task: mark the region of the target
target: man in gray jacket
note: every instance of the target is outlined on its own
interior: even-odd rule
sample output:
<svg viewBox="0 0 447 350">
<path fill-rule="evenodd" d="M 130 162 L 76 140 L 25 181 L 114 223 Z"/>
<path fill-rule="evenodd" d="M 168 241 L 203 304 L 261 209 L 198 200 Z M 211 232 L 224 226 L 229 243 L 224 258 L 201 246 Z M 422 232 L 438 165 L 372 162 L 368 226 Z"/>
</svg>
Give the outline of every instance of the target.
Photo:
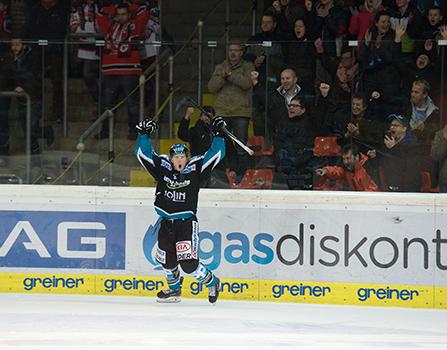
<svg viewBox="0 0 447 350">
<path fill-rule="evenodd" d="M 229 129 L 239 139 L 246 144 L 248 137 L 248 126 L 252 111 L 252 104 L 251 106 L 253 84 L 250 75 L 254 68 L 253 64 L 242 59 L 243 53 L 243 48 L 241 44 L 229 44 L 228 57 L 223 63 L 217 65 L 213 74 L 208 84 L 208 88 L 211 93 L 215 95 L 215 102 L 214 106 L 217 115 L 224 117 Z M 230 148 L 227 148 L 230 168 L 234 171 L 237 181 L 241 180 L 247 167 L 248 161 L 248 156 L 243 149 L 231 147 L 232 143 L 228 142 Z"/>
</svg>

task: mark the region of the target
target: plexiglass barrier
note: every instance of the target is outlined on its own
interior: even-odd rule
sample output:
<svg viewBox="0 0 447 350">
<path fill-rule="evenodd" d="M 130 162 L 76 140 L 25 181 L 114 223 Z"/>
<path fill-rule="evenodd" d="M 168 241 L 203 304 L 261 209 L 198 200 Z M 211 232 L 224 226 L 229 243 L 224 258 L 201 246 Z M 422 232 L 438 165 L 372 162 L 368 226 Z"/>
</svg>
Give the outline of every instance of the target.
<svg viewBox="0 0 447 350">
<path fill-rule="evenodd" d="M 307 22 L 296 20 L 297 29 L 286 36 L 264 34 L 252 36 L 251 7 L 232 28 L 240 27 L 239 40 L 233 39 L 224 17 L 219 25 L 211 26 L 212 12 L 190 24 L 189 32 L 176 40 L 169 35 L 169 26 L 162 34 L 159 14 L 154 6 L 145 19 L 137 10 L 132 15 L 132 23 L 143 26 L 138 36 L 114 38 L 104 27 L 104 23 L 114 24 L 113 13 L 96 18 L 97 29 L 90 32 L 77 30 L 85 23 L 76 18 L 76 7 L 67 17 L 67 32 L 59 38 L 43 37 L 33 38 L 17 35 L 2 37 L 0 79 L 0 183 L 105 185 L 122 186 L 154 186 L 155 182 L 140 166 L 134 155 L 137 134 L 133 125 L 148 116 L 157 118 L 160 126 L 153 138 L 157 152 L 166 153 L 173 142 L 188 142 L 194 154 L 204 152 L 212 137 L 206 112 L 224 117 L 231 132 L 255 153 L 250 155 L 228 138 L 226 156 L 206 186 L 219 188 L 423 192 L 443 192 L 447 187 L 447 169 L 443 165 L 447 154 L 447 133 L 444 129 L 445 87 L 445 30 L 441 30 L 434 39 L 413 39 L 402 27 L 370 29 L 359 42 L 346 35 L 335 40 L 322 40 L 321 36 L 306 31 Z M 213 11 L 227 12 L 223 1 L 215 4 Z M 193 127 L 202 133 L 198 139 L 190 132 Z M 171 21 L 169 12 L 164 15 L 167 24 Z"/>
</svg>

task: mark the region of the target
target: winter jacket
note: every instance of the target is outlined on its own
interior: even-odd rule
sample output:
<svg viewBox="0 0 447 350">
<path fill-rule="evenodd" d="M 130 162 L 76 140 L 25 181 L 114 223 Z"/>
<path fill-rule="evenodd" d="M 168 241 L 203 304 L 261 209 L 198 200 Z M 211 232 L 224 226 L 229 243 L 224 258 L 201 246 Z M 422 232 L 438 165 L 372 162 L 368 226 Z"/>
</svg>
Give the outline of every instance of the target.
<svg viewBox="0 0 447 350">
<path fill-rule="evenodd" d="M 330 56 L 325 53 L 320 54 L 316 54 L 325 70 L 329 73 L 332 78 L 332 82 L 327 102 L 329 112 L 334 112 L 337 110 L 350 108 L 350 103 L 354 85 L 358 72 L 358 64 L 354 64 L 351 68 L 346 69 L 342 66 L 339 58 Z M 341 80 L 349 75 L 350 79 L 343 81 Z"/>
<path fill-rule="evenodd" d="M 385 182 L 389 190 L 400 192 L 419 192 L 421 183 L 421 166 L 420 147 L 414 136 L 409 133 L 408 132 L 400 142 L 390 149 L 384 147 L 382 150 L 384 154 L 380 159 L 384 172 Z"/>
<path fill-rule="evenodd" d="M 394 3 L 393 7 L 387 10 L 391 13 L 391 28 L 395 29 L 398 23 L 404 25 L 406 31 L 402 37 L 402 44 L 401 48 L 403 53 L 410 53 L 414 51 L 414 40 L 417 36 L 417 32 L 419 32 L 421 28 L 421 17 L 419 12 L 417 8 L 414 4 L 414 2 L 409 2 L 408 6 L 405 12 L 402 14 Z"/>
<path fill-rule="evenodd" d="M 40 99 L 42 95 L 41 57 L 40 52 L 36 52 L 30 46 L 24 46 L 24 48 L 20 54 L 16 57 L 14 57 L 11 52 L 5 60 L 3 71 L 7 79 L 8 90 L 13 90 L 19 86 L 23 88 L 25 92 L 29 94 L 32 99 Z"/>
<path fill-rule="evenodd" d="M 252 82 L 249 74 L 254 70 L 254 65 L 250 62 L 242 60 L 233 67 L 232 66 L 231 75 L 224 79 L 222 74 L 223 70 L 223 63 L 217 65 L 213 74 L 208 83 L 208 88 L 211 93 L 215 95 L 215 103 L 214 107 L 218 115 L 225 117 L 251 117 L 252 93 Z"/>
<path fill-rule="evenodd" d="M 178 131 L 178 137 L 183 141 L 190 143 L 191 153 L 192 156 L 201 155 L 205 153 L 211 146 L 212 136 L 210 127 L 205 123 L 199 119 L 193 127 L 189 128 L 190 121 L 183 118 L 180 123 Z"/>
<path fill-rule="evenodd" d="M 306 111 L 303 115 L 285 119 L 279 123 L 275 134 L 273 138 L 273 143 L 275 147 L 275 157 L 278 166 L 285 167 L 292 167 L 301 169 L 305 168 L 308 163 L 313 157 L 313 145 L 316 134 L 314 127 L 314 121 L 312 116 Z"/>
<path fill-rule="evenodd" d="M 255 59 L 259 56 L 268 56 L 258 68 L 254 68 L 259 72 L 258 85 L 265 86 L 265 81 L 268 80 L 269 82 L 276 83 L 280 81 L 280 74 L 283 67 L 284 52 L 283 43 L 285 39 L 283 36 L 274 32 L 262 32 L 256 34 L 248 39 L 246 52 L 244 56 L 244 60 L 252 62 L 254 64 Z M 270 47 L 261 46 L 263 42 L 272 42 L 272 46 Z"/>
<path fill-rule="evenodd" d="M 267 118 L 269 130 L 271 135 L 275 135 L 280 124 L 284 122 L 288 121 L 288 111 L 286 98 L 284 96 L 282 91 L 281 86 L 276 89 L 270 92 L 268 99 L 268 111 Z M 296 95 L 302 96 L 301 95 L 302 90 L 300 86 L 296 85 Z"/>
<path fill-rule="evenodd" d="M 318 33 L 318 37 L 320 37 L 323 41 L 324 50 L 331 56 L 336 57 L 336 48 L 335 39 L 343 36 L 346 34 L 348 25 L 347 17 L 347 13 L 345 9 L 339 6 L 335 5 L 329 11 L 328 15 L 325 17 L 318 17 L 315 12 L 313 14 L 315 26 L 316 27 L 311 29 L 312 32 Z"/>
<path fill-rule="evenodd" d="M 355 167 L 354 171 L 349 171 L 342 167 L 336 166 L 329 166 L 322 168 L 327 170 L 326 177 L 330 180 L 335 180 L 344 179 L 346 183 L 351 191 L 362 191 L 375 192 L 379 190 L 377 185 L 370 176 L 365 168 L 365 165 L 369 158 L 366 155 L 360 154 L 360 161 Z"/>
<path fill-rule="evenodd" d="M 307 40 L 307 38 L 301 39 L 297 38 L 295 34 L 291 34 L 283 46 L 284 50 L 284 62 L 295 70 L 301 86 L 304 86 L 305 90 L 313 93 L 316 65 L 316 56 L 313 41 Z"/>
<path fill-rule="evenodd" d="M 36 5 L 30 10 L 31 15 L 30 15 L 25 24 L 25 32 L 26 38 L 33 39 L 42 39 L 63 41 L 67 32 L 69 13 L 67 6 L 61 1 L 58 2 L 53 6 L 49 8 L 42 6 L 39 0 Z M 57 45 L 58 48 L 63 46 Z"/>
<path fill-rule="evenodd" d="M 384 94 L 388 94 L 392 95 L 399 92 L 399 86 L 400 78 L 397 70 L 394 64 L 396 55 L 400 55 L 400 43 L 394 43 L 394 31 L 390 30 L 383 36 L 379 49 L 375 47 L 376 36 L 375 35 L 367 47 L 364 41 L 359 49 L 358 58 L 360 65 L 362 90 L 366 95 L 370 95 L 372 91 L 378 91 Z"/>
<path fill-rule="evenodd" d="M 349 119 L 344 119 L 344 126 L 343 135 L 346 135 L 347 131 L 347 127 L 348 123 L 352 123 L 358 126 L 360 134 L 351 138 L 352 137 L 345 138 L 344 143 L 349 143 L 353 141 L 359 145 L 361 151 L 367 152 L 367 150 L 372 149 L 377 147 L 383 143 L 383 138 L 387 125 L 384 123 L 376 120 L 372 120 L 365 117 L 358 119 L 353 116 Z"/>
<path fill-rule="evenodd" d="M 435 105 L 431 98 L 427 95 L 427 107 L 424 120 L 420 120 L 424 123 L 424 129 L 421 131 L 415 129 L 417 122 L 416 117 L 415 106 L 411 103 L 410 103 L 408 116 L 410 117 L 410 126 L 412 130 L 413 135 L 417 138 L 418 142 L 425 145 L 430 145 L 433 139 L 436 132 L 440 127 L 440 116 L 439 109 Z"/>
</svg>

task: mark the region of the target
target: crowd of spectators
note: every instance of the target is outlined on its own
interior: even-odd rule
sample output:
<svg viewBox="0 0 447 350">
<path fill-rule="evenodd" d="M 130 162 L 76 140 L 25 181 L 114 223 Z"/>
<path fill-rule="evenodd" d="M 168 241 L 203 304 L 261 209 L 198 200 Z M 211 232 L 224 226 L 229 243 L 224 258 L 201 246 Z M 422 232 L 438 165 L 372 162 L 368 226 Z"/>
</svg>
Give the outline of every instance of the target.
<svg viewBox="0 0 447 350">
<path fill-rule="evenodd" d="M 291 179 L 300 185 L 292 188 L 310 188 L 322 178 L 346 179 L 344 188 L 354 190 L 419 191 L 423 172 L 432 174 L 432 187 L 439 185 L 441 191 L 447 190 L 447 135 L 440 107 L 444 105 L 445 85 L 442 75 L 446 68 L 440 39 L 447 39 L 447 30 L 444 23 L 445 4 L 443 0 L 278 0 L 265 2 L 258 32 L 245 40 L 229 45 L 227 58 L 216 67 L 208 83 L 208 90 L 215 95 L 215 112 L 225 118 L 229 128 L 242 142 L 247 143 L 249 122 L 252 121 L 254 134 L 262 136 L 275 147 L 273 161 L 277 181 L 289 184 Z M 114 106 L 134 89 L 142 70 L 152 63 L 157 52 L 151 42 L 159 39 L 160 29 L 158 2 L 151 0 L 77 0 L 71 1 L 53 0 L 25 1 L 27 16 L 19 31 L 13 33 L 8 0 L 0 0 L 0 90 L 30 94 L 32 113 L 32 153 L 40 153 L 38 138 L 44 135 L 51 144 L 53 136 L 50 130 L 40 128 L 42 113 L 42 77 L 48 77 L 52 86 L 52 107 L 47 119 L 60 122 L 63 114 L 63 40 L 69 32 L 75 33 L 83 45 L 78 45 L 77 58 L 82 64 L 82 75 L 93 105 L 102 104 L 93 113 L 95 117 L 101 112 Z M 229 143 L 227 166 L 237 182 L 241 180 L 250 162 L 245 152 Z M 0 96 L 0 158 L 9 153 L 9 128 L 10 98 Z M 316 157 L 313 148 L 317 136 L 335 140 L 343 149 L 339 157 Z M 188 128 L 190 116 L 181 122 L 181 138 L 197 140 L 207 133 L 209 120 L 204 114 L 191 132 Z M 135 139 L 133 128 L 139 116 L 138 90 L 127 99 L 128 139 Z M 89 42 L 90 35 L 104 37 L 105 45 L 101 51 Z M 24 128 L 24 103 L 18 102 L 17 113 Z M 96 139 L 109 138 L 106 121 Z M 47 47 L 29 42 L 44 38 L 51 43 Z M 366 183 L 355 181 L 358 170 Z M 98 90 L 99 83 L 98 70 L 101 70 L 102 91 Z"/>
<path fill-rule="evenodd" d="M 287 183 L 301 184 L 297 188 L 310 188 L 323 177 L 335 180 L 347 179 L 342 188 L 363 191 L 420 191 L 423 172 L 431 174 L 431 189 L 439 184 L 442 192 L 447 184 L 447 135 L 439 106 L 443 105 L 446 85 L 442 75 L 446 67 L 439 40 L 447 39 L 447 30 L 444 24 L 445 1 L 405 0 L 367 0 L 363 1 L 307 0 L 282 0 L 271 2 L 261 17 L 259 32 L 246 40 L 244 59 L 253 63 L 255 71 L 245 73 L 245 79 L 251 78 L 253 134 L 265 136 L 275 147 L 274 162 L 277 179 Z M 344 147 L 338 159 L 314 156 L 313 149 L 316 137 L 334 138 L 339 146 Z M 210 83 L 219 76 L 223 84 L 232 84 L 231 75 L 221 73 L 218 65 Z M 232 93 L 241 97 L 247 94 L 247 88 Z M 218 108 L 217 113 L 229 118 L 235 114 L 226 114 Z M 221 90 L 209 88 L 220 99 Z M 230 59 L 223 63 L 232 67 Z"/>
<path fill-rule="evenodd" d="M 51 108 L 46 107 L 45 114 L 46 121 L 58 123 L 62 122 L 64 97 L 63 76 L 64 41 L 69 33 L 77 33 L 74 42 L 78 42 L 77 57 L 82 67 L 82 76 L 92 101 L 92 117 L 98 118 L 98 102 L 101 96 L 101 112 L 114 106 L 138 85 L 138 77 L 144 68 L 153 62 L 156 52 L 150 42 L 158 39 L 160 31 L 158 1 L 141 0 L 127 1 L 103 0 L 40 0 L 36 1 L 24 0 L 23 8 L 25 20 L 12 31 L 13 24 L 11 20 L 10 7 L 14 4 L 9 0 L 0 0 L 0 91 L 12 91 L 29 94 L 31 101 L 31 154 L 40 154 L 39 138 L 46 138 L 49 145 L 54 141 L 54 133 L 51 127 L 41 128 L 43 88 L 44 76 L 51 81 Z M 8 120 L 11 104 L 10 97 L 0 96 L 0 166 L 5 166 L 10 146 L 10 130 Z M 134 140 L 136 136 L 134 129 L 139 114 L 138 93 L 133 93 L 128 100 L 128 138 Z M 25 133 L 26 100 L 19 97 L 17 105 L 17 114 Z M 105 45 L 101 52 L 92 42 L 92 37 L 105 38 Z M 100 139 L 108 137 L 108 128 L 106 123 L 96 137 Z M 101 64 L 102 95 L 99 97 L 99 70 Z M 46 40 L 49 44 L 41 45 Z"/>
</svg>

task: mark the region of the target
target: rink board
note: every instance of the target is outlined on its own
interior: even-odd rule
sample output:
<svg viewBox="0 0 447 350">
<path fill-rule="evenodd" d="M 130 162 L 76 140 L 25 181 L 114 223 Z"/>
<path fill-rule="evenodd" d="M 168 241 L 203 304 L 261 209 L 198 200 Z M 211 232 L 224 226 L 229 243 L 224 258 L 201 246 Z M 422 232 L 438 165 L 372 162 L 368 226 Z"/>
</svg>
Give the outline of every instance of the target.
<svg viewBox="0 0 447 350">
<path fill-rule="evenodd" d="M 222 278 L 222 298 L 259 301 L 388 306 L 447 309 L 447 194 L 394 194 L 329 192 L 203 190 L 200 195 L 198 215 L 200 227 L 199 255 L 204 264 Z M 154 189 L 53 186 L 0 186 L 0 292 L 155 296 L 158 290 L 166 288 L 159 264 L 153 259 L 156 248 L 156 215 L 153 210 Z M 193 279 L 185 278 L 184 297 L 205 297 L 206 292 Z"/>
<path fill-rule="evenodd" d="M 447 309 L 447 287 L 386 285 L 371 285 L 350 283 L 286 281 L 260 281 L 222 278 L 220 291 L 222 299 L 279 302 L 292 302 L 316 304 L 360 305 L 369 306 L 382 306 Z M 160 276 L 149 277 L 139 276 L 60 274 L 52 274 L 0 273 L 0 293 L 77 294 L 154 297 L 158 291 L 167 288 L 164 279 Z M 194 279 L 186 278 L 184 282 L 182 296 L 188 298 L 207 298 L 206 288 L 197 283 Z"/>
</svg>

